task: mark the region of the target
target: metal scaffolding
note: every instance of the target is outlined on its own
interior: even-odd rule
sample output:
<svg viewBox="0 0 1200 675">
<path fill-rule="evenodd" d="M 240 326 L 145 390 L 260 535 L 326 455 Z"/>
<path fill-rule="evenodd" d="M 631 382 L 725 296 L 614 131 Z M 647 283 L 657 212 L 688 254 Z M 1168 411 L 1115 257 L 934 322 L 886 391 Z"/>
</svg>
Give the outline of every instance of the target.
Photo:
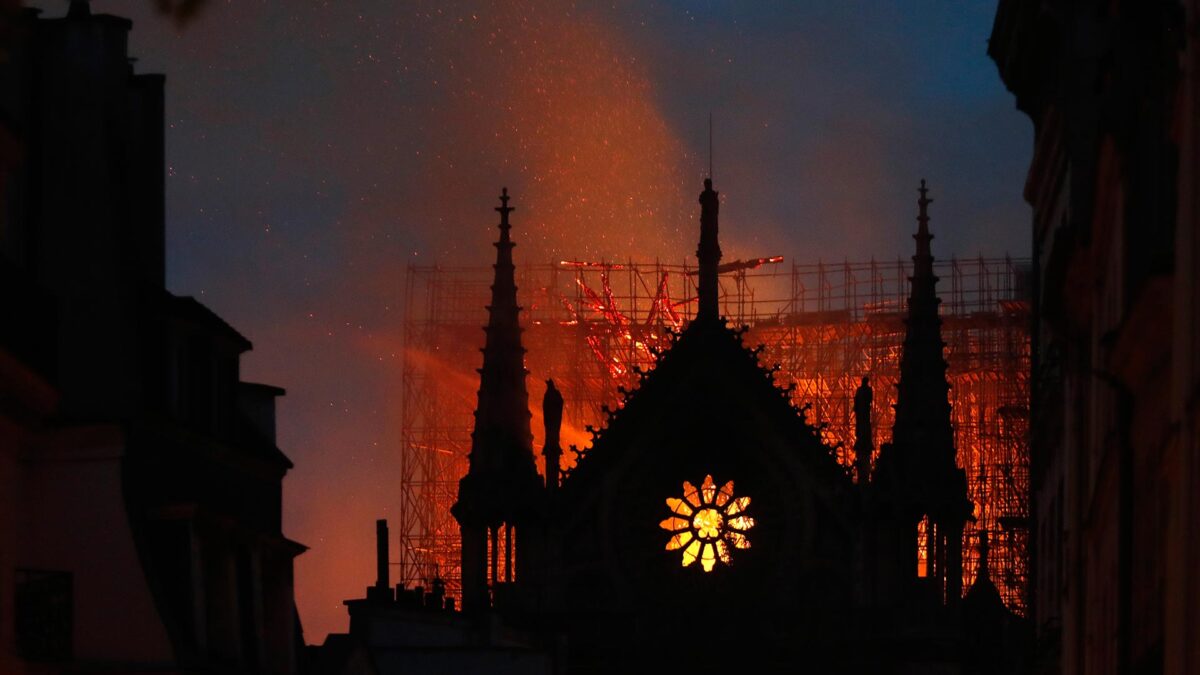
<svg viewBox="0 0 1200 675">
<path fill-rule="evenodd" d="M 890 437 L 911 265 L 910 261 L 781 265 L 781 257 L 732 262 L 721 266 L 721 310 L 732 324 L 749 326 L 748 341 L 764 345 L 760 357 L 765 365 L 779 364 L 778 383 L 792 383 L 795 404 L 811 404 L 810 420 L 824 424 L 823 436 L 846 467 L 854 467 L 853 395 L 863 374 L 872 377 L 875 449 Z M 991 575 L 1008 607 L 1024 615 L 1028 502 L 1029 314 L 1027 261 L 977 258 L 936 263 L 959 465 L 966 470 L 977 519 L 964 534 L 964 588 L 976 578 L 979 531 L 989 531 Z M 403 361 L 401 513 L 401 580 L 426 586 L 439 575 L 453 594 L 458 592 L 459 534 L 449 509 L 456 497 L 458 479 L 465 473 L 476 394 L 491 269 L 410 265 L 407 271 Z M 563 441 L 584 446 L 590 438 L 586 430 L 604 419 L 603 408 L 619 406 L 619 387 L 632 388 L 637 369 L 652 368 L 654 350 L 690 319 L 695 309 L 695 268 L 684 264 L 561 261 L 517 269 L 532 407 L 538 422 L 543 379 L 553 377 L 565 400 Z M 540 458 L 542 430 L 535 424 L 535 450 Z M 567 451 L 563 468 L 568 470 L 575 457 Z"/>
</svg>

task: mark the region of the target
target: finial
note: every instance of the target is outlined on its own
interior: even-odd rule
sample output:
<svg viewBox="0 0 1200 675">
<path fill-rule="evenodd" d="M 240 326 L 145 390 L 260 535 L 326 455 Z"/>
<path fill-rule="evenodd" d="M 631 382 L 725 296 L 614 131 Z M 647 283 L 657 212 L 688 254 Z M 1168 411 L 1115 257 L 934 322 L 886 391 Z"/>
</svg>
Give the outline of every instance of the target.
<svg viewBox="0 0 1200 675">
<path fill-rule="evenodd" d="M 988 530 L 984 529 L 980 531 L 980 542 L 978 547 L 979 555 L 979 565 L 977 575 L 977 581 L 990 578 L 988 556 L 990 548 Z"/>
<path fill-rule="evenodd" d="M 710 110 L 709 117 L 709 135 L 708 139 L 709 143 L 709 155 L 708 178 L 706 182 L 711 190 L 711 180 L 713 176 L 713 117 Z"/>
<path fill-rule="evenodd" d="M 927 231 L 928 216 L 927 211 L 927 206 L 934 201 L 927 196 L 928 190 L 925 179 L 921 179 L 919 190 L 920 197 L 918 201 L 919 211 L 918 220 L 921 225 L 922 230 Z"/>
<path fill-rule="evenodd" d="M 704 179 L 704 190 L 698 198 L 701 206 L 700 229 L 700 239 L 697 252 L 699 270 L 698 288 L 699 304 L 696 319 L 716 322 L 719 317 L 718 297 L 719 295 L 718 270 L 721 253 L 718 238 L 719 195 L 713 188 L 712 177 Z"/>
<path fill-rule="evenodd" d="M 510 226 L 508 221 L 508 217 L 511 212 L 515 210 L 515 207 L 511 207 L 507 204 L 511 198 L 509 195 L 506 187 L 504 187 L 499 198 L 502 205 L 494 209 L 501 214 L 500 229 L 507 230 Z"/>
<path fill-rule="evenodd" d="M 928 207 L 933 201 L 928 195 L 928 190 L 925 179 L 921 179 L 919 190 L 919 197 L 918 202 L 919 212 L 917 218 L 919 226 L 914 238 L 917 242 L 917 256 L 921 258 L 931 258 L 930 242 L 932 237 L 929 231 L 929 222 Z"/>
</svg>

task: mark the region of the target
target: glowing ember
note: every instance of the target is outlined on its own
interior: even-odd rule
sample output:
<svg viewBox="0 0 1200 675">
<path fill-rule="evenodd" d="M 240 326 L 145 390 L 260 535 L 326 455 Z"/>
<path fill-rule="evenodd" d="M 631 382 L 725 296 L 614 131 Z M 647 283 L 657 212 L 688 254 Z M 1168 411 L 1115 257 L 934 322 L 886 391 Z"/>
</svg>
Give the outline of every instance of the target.
<svg viewBox="0 0 1200 675">
<path fill-rule="evenodd" d="M 503 178 L 520 197 L 520 243 L 524 255 L 570 260 L 567 254 L 614 259 L 633 250 L 665 255 L 691 246 L 696 165 L 666 119 L 652 88 L 646 64 L 602 8 L 577 9 L 573 4 L 536 0 L 500 0 L 483 4 L 465 13 L 428 0 L 413 3 L 413 38 L 398 47 L 412 71 L 405 73 L 406 84 L 428 98 L 427 122 L 416 129 L 424 143 L 417 155 L 424 194 L 429 195 L 430 215 L 442 222 L 478 222 L 469 191 Z M 487 249 L 483 239 L 491 235 L 485 224 L 476 230 L 480 238 L 444 237 L 441 257 Z"/>
</svg>

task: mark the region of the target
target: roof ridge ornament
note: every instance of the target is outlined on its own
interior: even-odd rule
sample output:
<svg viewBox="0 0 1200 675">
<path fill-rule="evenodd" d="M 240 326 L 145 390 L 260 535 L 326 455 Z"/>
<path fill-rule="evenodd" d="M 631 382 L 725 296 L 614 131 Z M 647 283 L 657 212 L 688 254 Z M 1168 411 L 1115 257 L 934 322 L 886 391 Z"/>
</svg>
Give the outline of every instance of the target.
<svg viewBox="0 0 1200 675">
<path fill-rule="evenodd" d="M 719 301 L 718 268 L 722 254 L 718 239 L 719 193 L 713 190 L 712 178 L 705 178 L 704 183 L 704 190 L 698 198 L 701 206 L 700 229 L 700 238 L 697 254 L 699 269 L 698 291 L 699 299 L 699 309 L 696 317 L 697 321 L 715 322 L 719 320 Z"/>
</svg>

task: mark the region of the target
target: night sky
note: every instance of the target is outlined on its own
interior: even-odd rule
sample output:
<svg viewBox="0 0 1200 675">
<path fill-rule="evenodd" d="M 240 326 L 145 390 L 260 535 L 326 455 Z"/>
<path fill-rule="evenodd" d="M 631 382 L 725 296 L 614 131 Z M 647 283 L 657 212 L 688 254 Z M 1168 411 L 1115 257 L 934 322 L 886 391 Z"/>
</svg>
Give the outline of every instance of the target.
<svg viewBox="0 0 1200 675">
<path fill-rule="evenodd" d="M 513 195 L 517 263 L 566 257 L 681 260 L 696 248 L 699 191 L 707 162 L 707 116 L 715 119 L 715 187 L 722 192 L 722 243 L 727 259 L 780 254 L 802 262 L 910 256 L 918 179 L 931 185 L 935 256 L 1028 255 L 1029 211 L 1020 197 L 1033 133 L 985 55 L 995 3 L 940 0 L 793 2 L 679 1 L 580 3 L 551 0 L 484 2 L 263 2 L 210 0 L 201 14 L 183 27 L 155 13 L 148 0 L 94 1 L 92 10 L 133 18 L 131 49 L 139 71 L 167 74 L 168 288 L 201 299 L 255 343 L 243 362 L 243 378 L 286 387 L 279 420 L 280 446 L 297 464 L 285 482 L 285 533 L 312 548 L 297 560 L 297 599 L 309 643 L 347 625 L 342 599 L 359 596 L 373 579 L 373 519 L 398 517 L 401 302 L 406 264 L 487 264 L 493 254 L 496 195 L 505 184 Z M 32 2 L 59 16 L 66 2 Z"/>
</svg>

